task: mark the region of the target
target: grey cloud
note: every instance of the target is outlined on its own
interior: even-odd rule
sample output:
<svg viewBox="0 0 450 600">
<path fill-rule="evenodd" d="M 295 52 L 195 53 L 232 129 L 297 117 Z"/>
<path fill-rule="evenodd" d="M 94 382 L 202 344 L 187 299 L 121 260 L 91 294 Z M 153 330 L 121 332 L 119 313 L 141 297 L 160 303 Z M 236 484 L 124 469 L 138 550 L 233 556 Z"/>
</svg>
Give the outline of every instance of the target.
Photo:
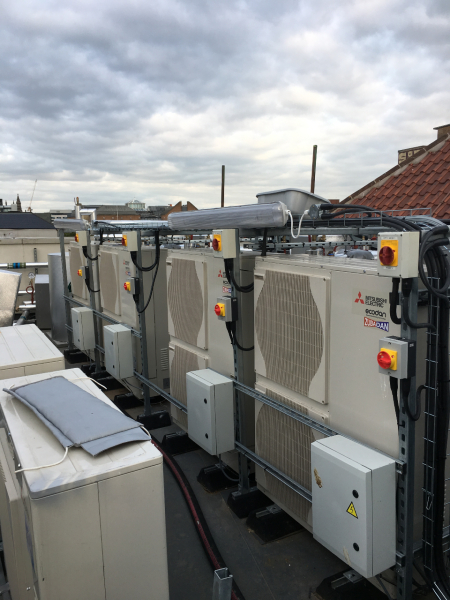
<svg viewBox="0 0 450 600">
<path fill-rule="evenodd" d="M 397 147 L 430 142 L 438 118 L 448 122 L 444 107 L 449 106 L 449 19 L 445 1 L 400 0 L 373 2 L 342 0 L 335 4 L 325 0 L 229 2 L 224 5 L 204 0 L 144 2 L 59 2 L 43 0 L 37 9 L 35 3 L 4 4 L 0 38 L 0 106 L 0 197 L 37 178 L 44 197 L 37 202 L 69 202 L 77 192 L 89 196 L 89 201 L 122 201 L 130 196 L 168 201 L 182 197 L 206 206 L 216 193 L 221 163 L 227 164 L 227 192 L 232 202 L 253 201 L 255 192 L 285 185 L 308 186 L 312 143 L 319 143 L 318 193 L 342 198 L 395 164 Z"/>
</svg>

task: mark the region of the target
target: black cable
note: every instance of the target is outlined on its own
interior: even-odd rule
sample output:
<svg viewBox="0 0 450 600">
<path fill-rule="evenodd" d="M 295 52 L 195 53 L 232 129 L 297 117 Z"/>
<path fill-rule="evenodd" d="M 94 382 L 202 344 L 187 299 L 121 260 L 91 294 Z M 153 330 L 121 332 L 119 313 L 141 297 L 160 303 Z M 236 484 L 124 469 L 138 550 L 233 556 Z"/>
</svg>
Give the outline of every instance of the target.
<svg viewBox="0 0 450 600">
<path fill-rule="evenodd" d="M 240 286 L 236 281 L 233 274 L 233 259 L 224 259 L 224 263 L 226 276 L 228 281 L 233 284 L 233 285 L 238 292 L 245 293 L 251 293 L 254 289 L 254 283 L 249 284 L 245 286 Z"/>
<path fill-rule="evenodd" d="M 413 329 L 427 328 L 436 333 L 436 326 L 431 323 L 413 323 L 409 317 L 408 306 L 408 297 L 404 295 L 402 302 L 402 313 L 404 320 L 409 327 Z"/>
<path fill-rule="evenodd" d="M 396 416 L 397 424 L 398 426 L 399 424 L 399 418 L 400 410 L 399 412 L 398 391 L 398 379 L 394 377 L 390 376 L 389 378 L 390 382 L 390 386 L 393 398 L 394 407 Z"/>
<path fill-rule="evenodd" d="M 409 396 L 411 385 L 411 379 L 407 379 L 401 380 L 400 384 L 400 388 L 402 397 L 403 404 L 406 412 L 409 418 L 413 421 L 418 421 L 420 417 L 421 413 L 420 398 L 420 392 L 419 395 L 419 404 L 417 401 L 417 392 L 416 395 L 416 409 L 415 413 L 412 413 L 409 403 Z"/>
<path fill-rule="evenodd" d="M 262 248 L 261 256 L 264 257 L 267 255 L 267 234 L 268 230 L 269 229 L 265 228 L 263 233 Z"/>
<path fill-rule="evenodd" d="M 232 346 L 236 345 L 238 349 L 245 352 L 254 350 L 254 346 L 247 348 L 242 347 L 238 342 L 236 338 L 236 322 L 225 322 L 226 326 L 230 339 Z"/>
<path fill-rule="evenodd" d="M 341 208 L 341 205 L 322 204 L 318 208 L 323 211 L 328 211 L 338 209 L 337 213 L 322 215 L 321 219 L 332 218 L 346 214 L 357 213 L 364 213 L 371 214 L 376 213 L 380 214 L 382 221 L 386 223 L 390 222 L 398 224 L 407 229 L 421 232 L 422 230 L 420 226 L 412 221 L 408 221 L 404 218 L 394 217 L 383 214 L 381 210 L 361 205 L 355 205 L 351 204 L 345 205 L 345 208 Z"/>
<path fill-rule="evenodd" d="M 433 472 L 434 486 L 428 487 L 430 480 L 426 478 L 424 515 L 426 519 L 424 523 L 426 539 L 433 549 L 433 557 L 432 566 L 428 566 L 432 587 L 437 595 L 450 597 L 450 585 L 445 563 L 445 552 L 443 546 L 443 535 L 445 500 L 445 473 L 450 411 L 449 402 L 449 382 L 450 376 L 448 355 L 449 351 L 449 305 L 447 297 L 437 293 L 435 288 L 429 285 L 429 292 L 438 298 L 438 305 L 429 302 L 429 320 L 435 324 L 436 336 L 428 336 L 427 361 L 437 364 L 437 377 L 435 368 L 427 371 L 427 399 L 425 431 L 424 464 L 427 472 Z M 444 253 L 440 244 L 428 244 L 428 240 L 440 228 L 436 228 L 425 234 L 421 250 L 419 268 L 426 262 L 428 277 L 435 282 L 447 281 L 450 269 L 448 256 Z M 449 230 L 441 226 L 442 234 Z M 430 507 L 434 509 L 434 515 L 429 513 Z M 430 462 L 428 456 L 435 457 Z M 432 504 L 428 505 L 431 496 Z"/>
<path fill-rule="evenodd" d="M 397 315 L 397 306 L 399 303 L 399 287 L 400 279 L 395 276 L 392 280 L 392 291 L 389 295 L 390 309 L 390 317 L 393 323 L 398 324 L 396 325 L 401 325 L 401 319 Z"/>
<path fill-rule="evenodd" d="M 144 272 L 148 272 L 153 270 L 158 265 L 159 261 L 159 257 L 157 255 L 153 264 L 148 267 L 144 267 L 137 264 L 137 251 L 131 251 L 130 253 L 132 261 L 135 266 L 139 271 Z M 160 233 L 158 229 L 155 233 L 155 245 L 157 249 L 160 244 Z"/>
<path fill-rule="evenodd" d="M 156 239 L 157 243 L 156 248 L 156 257 L 155 262 L 156 268 L 153 276 L 151 289 L 150 292 L 148 299 L 144 307 L 140 310 L 137 307 L 137 311 L 140 315 L 141 314 L 146 310 L 151 300 L 154 288 L 155 282 L 158 272 L 160 261 L 160 255 L 159 234 Z"/>
<path fill-rule="evenodd" d="M 90 260 L 91 261 L 97 261 L 99 257 L 100 256 L 93 257 L 89 256 L 87 250 L 87 246 L 83 246 L 82 248 L 83 254 L 85 257 L 85 258 Z"/>
</svg>

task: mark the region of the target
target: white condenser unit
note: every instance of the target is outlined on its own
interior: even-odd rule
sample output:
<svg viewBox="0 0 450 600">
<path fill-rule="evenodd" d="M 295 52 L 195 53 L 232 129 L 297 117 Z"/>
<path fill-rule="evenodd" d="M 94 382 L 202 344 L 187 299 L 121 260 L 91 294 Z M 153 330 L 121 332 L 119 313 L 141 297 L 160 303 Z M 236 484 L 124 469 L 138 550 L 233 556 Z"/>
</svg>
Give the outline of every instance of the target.
<svg viewBox="0 0 450 600">
<path fill-rule="evenodd" d="M 149 441 L 128 443 L 111 449 L 93 457 L 80 447 L 71 447 L 63 463 L 47 468 L 15 473 L 19 468 L 32 468 L 59 462 L 65 452 L 61 444 L 37 416 L 24 404 L 2 390 L 0 397 L 2 424 L 0 431 L 0 519 L 8 577 L 13 600 L 78 600 L 83 597 L 92 600 L 118 600 L 122 598 L 137 600 L 169 600 L 162 456 Z M 59 372 L 11 379 L 4 382 L 6 387 L 36 382 L 55 375 L 63 376 L 116 410 L 108 398 L 78 368 Z"/>
<path fill-rule="evenodd" d="M 168 250 L 167 259 L 167 274 L 168 322 L 170 338 L 169 348 L 171 393 L 182 404 L 187 404 L 186 387 L 186 373 L 209 368 L 227 377 L 234 377 L 233 348 L 224 322 L 219 319 L 213 310 L 219 298 L 231 294 L 230 284 L 226 279 L 223 260 L 213 256 L 213 249 L 189 250 Z M 243 339 L 238 342 L 245 347 L 253 347 L 253 293 L 239 294 L 239 317 L 242 321 L 243 331 Z M 240 258 L 241 270 L 241 285 L 247 285 L 253 282 L 253 272 L 256 253 L 243 253 Z M 244 352 L 244 383 L 253 387 L 254 381 L 254 351 Z M 184 430 L 188 429 L 187 414 L 172 406 L 171 410 L 172 418 Z M 248 433 L 253 440 L 254 404 L 245 400 L 244 408 L 248 414 L 246 421 L 251 429 Z M 230 459 L 224 454 L 225 461 Z"/>
<path fill-rule="evenodd" d="M 398 456 L 398 435 L 395 411 L 388 377 L 379 372 L 377 360 L 380 339 L 389 335 L 400 336 L 400 326 L 390 321 L 389 294 L 392 289 L 392 278 L 377 276 L 376 261 L 331 257 L 313 257 L 305 255 L 278 255 L 271 257 L 257 257 L 255 265 L 255 352 L 256 388 L 282 403 L 393 457 Z M 323 437 L 315 431 L 269 406 L 256 402 L 256 453 L 311 491 L 311 443 Z M 312 525 L 310 503 L 257 466 L 256 471 L 258 487 L 274 501 L 311 531 Z M 418 381 L 425 378 L 423 373 L 418 373 Z M 420 486 L 418 486 L 418 503 L 420 507 Z"/>
<path fill-rule="evenodd" d="M 138 272 L 131 258 L 130 252 L 126 247 L 116 244 L 105 244 L 99 247 L 99 258 L 98 263 L 99 273 L 100 303 L 102 312 L 123 324 L 127 325 L 140 332 L 139 316 L 133 296 L 133 280 L 138 276 Z M 149 379 L 161 388 L 168 390 L 170 385 L 169 378 L 169 340 L 167 320 L 167 290 L 165 265 L 167 250 L 160 249 L 160 264 L 151 301 L 145 312 Z M 141 371 L 141 358 L 140 339 L 133 335 L 133 365 L 136 370 Z M 138 397 L 142 397 L 141 383 L 134 377 L 121 380 L 122 384 Z M 156 249 L 142 246 L 143 267 L 148 267 L 154 263 L 156 256 Z M 143 273 L 144 288 L 142 294 L 146 303 L 149 295 L 155 270 Z M 150 389 L 150 396 L 156 395 Z"/>
<path fill-rule="evenodd" d="M 65 366 L 64 358 L 62 354 L 47 337 L 33 324 L 14 327 L 0 327 L 0 379 L 4 379 L 59 370 L 63 370 Z"/>
</svg>

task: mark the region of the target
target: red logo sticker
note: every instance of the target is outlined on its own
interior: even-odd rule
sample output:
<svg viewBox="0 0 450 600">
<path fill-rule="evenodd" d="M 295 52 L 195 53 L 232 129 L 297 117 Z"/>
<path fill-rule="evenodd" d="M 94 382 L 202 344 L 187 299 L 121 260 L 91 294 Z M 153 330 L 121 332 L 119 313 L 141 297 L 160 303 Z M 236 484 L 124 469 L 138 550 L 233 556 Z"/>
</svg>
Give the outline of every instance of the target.
<svg viewBox="0 0 450 600">
<path fill-rule="evenodd" d="M 362 300 L 362 295 L 360 291 L 358 294 L 358 296 L 355 300 L 355 304 L 356 303 L 360 302 L 361 304 L 365 304 L 363 298 Z"/>
</svg>

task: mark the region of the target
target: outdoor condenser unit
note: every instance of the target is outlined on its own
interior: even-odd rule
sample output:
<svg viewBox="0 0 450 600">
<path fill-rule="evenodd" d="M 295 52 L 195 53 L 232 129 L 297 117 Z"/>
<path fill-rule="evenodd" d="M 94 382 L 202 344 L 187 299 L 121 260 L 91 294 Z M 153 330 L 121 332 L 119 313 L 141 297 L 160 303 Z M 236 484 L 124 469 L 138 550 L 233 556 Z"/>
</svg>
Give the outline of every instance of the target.
<svg viewBox="0 0 450 600">
<path fill-rule="evenodd" d="M 90 298 L 90 294 L 85 282 L 84 276 L 79 274 L 80 269 L 87 266 L 87 260 L 84 256 L 81 243 L 72 241 L 69 245 L 68 249 L 69 255 L 69 268 L 68 279 L 70 283 L 73 299 L 87 307 L 91 307 Z M 98 291 L 97 261 L 93 261 L 93 289 Z M 89 256 L 96 257 L 98 252 L 99 244 L 92 244 L 88 250 Z M 98 297 L 99 293 L 94 293 L 95 303 L 95 307 L 98 311 L 100 305 Z M 99 327 L 99 344 L 103 345 L 102 330 L 101 324 Z M 85 352 L 90 358 L 94 359 L 94 350 L 86 350 Z M 71 307 L 79 305 L 72 304 Z"/>
<path fill-rule="evenodd" d="M 80 447 L 71 447 L 63 463 L 48 468 L 15 473 L 17 469 L 57 463 L 63 457 L 64 449 L 54 435 L 29 408 L 5 392 L 0 391 L 0 404 L 2 423 L 0 430 L 0 518 L 7 571 L 13 600 L 78 600 L 83 597 L 92 600 L 118 600 L 123 597 L 138 600 L 169 600 L 162 456 L 149 441 L 128 443 L 105 451 L 94 457 Z M 54 373 L 10 379 L 3 382 L 5 387 L 41 381 L 54 376 L 62 376 L 117 410 L 108 398 L 78 368 Z"/>
<path fill-rule="evenodd" d="M 100 245 L 98 265 L 99 269 L 100 304 L 103 312 L 121 323 L 129 326 L 136 331 L 140 331 L 139 316 L 133 296 L 133 279 L 138 276 L 137 270 L 131 259 L 130 251 L 121 245 L 116 244 Z M 168 251 L 161 249 L 159 270 L 156 279 L 152 299 L 145 313 L 148 361 L 149 379 L 163 389 L 169 389 L 169 340 L 167 322 L 167 294 L 165 262 Z M 141 356 L 140 339 L 133 335 L 133 365 L 136 370 L 141 371 Z M 136 397 L 142 397 L 141 383 L 134 377 L 121 380 L 124 386 L 128 388 Z M 156 254 L 155 248 L 142 246 L 142 260 L 144 268 L 154 263 Z M 150 291 L 155 270 L 143 273 L 144 288 L 142 294 L 146 303 Z M 150 391 L 150 395 L 154 396 L 155 392 Z"/>
<path fill-rule="evenodd" d="M 33 324 L 16 327 L 0 327 L 0 379 L 4 379 L 59 370 L 63 370 L 65 366 L 64 357 L 49 339 Z"/>
<path fill-rule="evenodd" d="M 257 257 L 255 264 L 255 352 L 256 388 L 279 402 L 393 457 L 398 456 L 398 432 L 389 378 L 379 372 L 377 360 L 380 339 L 389 336 L 401 336 L 400 327 L 390 320 L 389 295 L 392 289 L 392 278 L 378 276 L 376 262 L 334 257 L 311 257 L 304 255 L 277 255 L 270 257 Z M 255 412 L 256 453 L 311 491 L 311 443 L 322 438 L 321 434 L 271 407 L 256 401 Z M 308 529 L 312 529 L 311 504 L 271 475 L 256 466 L 257 485 L 260 489 Z M 421 447 L 417 442 L 417 482 L 421 479 Z M 416 488 L 416 506 L 421 507 L 421 492 L 419 484 Z M 424 379 L 424 373 L 417 372 L 418 386 Z M 420 529 L 421 518 L 418 509 L 417 524 Z M 426 364 L 424 360 L 418 359 L 418 365 Z"/>
<path fill-rule="evenodd" d="M 209 368 L 227 377 L 234 377 L 233 349 L 224 322 L 218 318 L 214 311 L 218 298 L 229 295 L 231 291 L 230 283 L 226 279 L 223 259 L 213 256 L 213 250 L 169 250 L 167 256 L 167 280 L 170 342 L 169 347 L 171 394 L 180 402 L 186 405 L 186 373 Z M 243 340 L 237 340 L 245 347 L 253 347 L 253 293 L 240 294 L 239 317 L 242 321 L 243 331 Z M 255 253 L 242 253 L 240 258 L 241 270 L 241 285 L 247 285 L 253 281 L 253 271 L 255 260 Z M 244 383 L 253 387 L 254 381 L 253 351 L 244 353 Z M 172 418 L 184 430 L 188 430 L 188 416 L 172 405 L 171 410 Z M 252 401 L 245 405 L 248 415 L 247 421 L 251 430 L 247 433 L 252 441 L 254 436 L 254 407 Z M 229 460 L 225 454 L 224 461 Z"/>
</svg>

